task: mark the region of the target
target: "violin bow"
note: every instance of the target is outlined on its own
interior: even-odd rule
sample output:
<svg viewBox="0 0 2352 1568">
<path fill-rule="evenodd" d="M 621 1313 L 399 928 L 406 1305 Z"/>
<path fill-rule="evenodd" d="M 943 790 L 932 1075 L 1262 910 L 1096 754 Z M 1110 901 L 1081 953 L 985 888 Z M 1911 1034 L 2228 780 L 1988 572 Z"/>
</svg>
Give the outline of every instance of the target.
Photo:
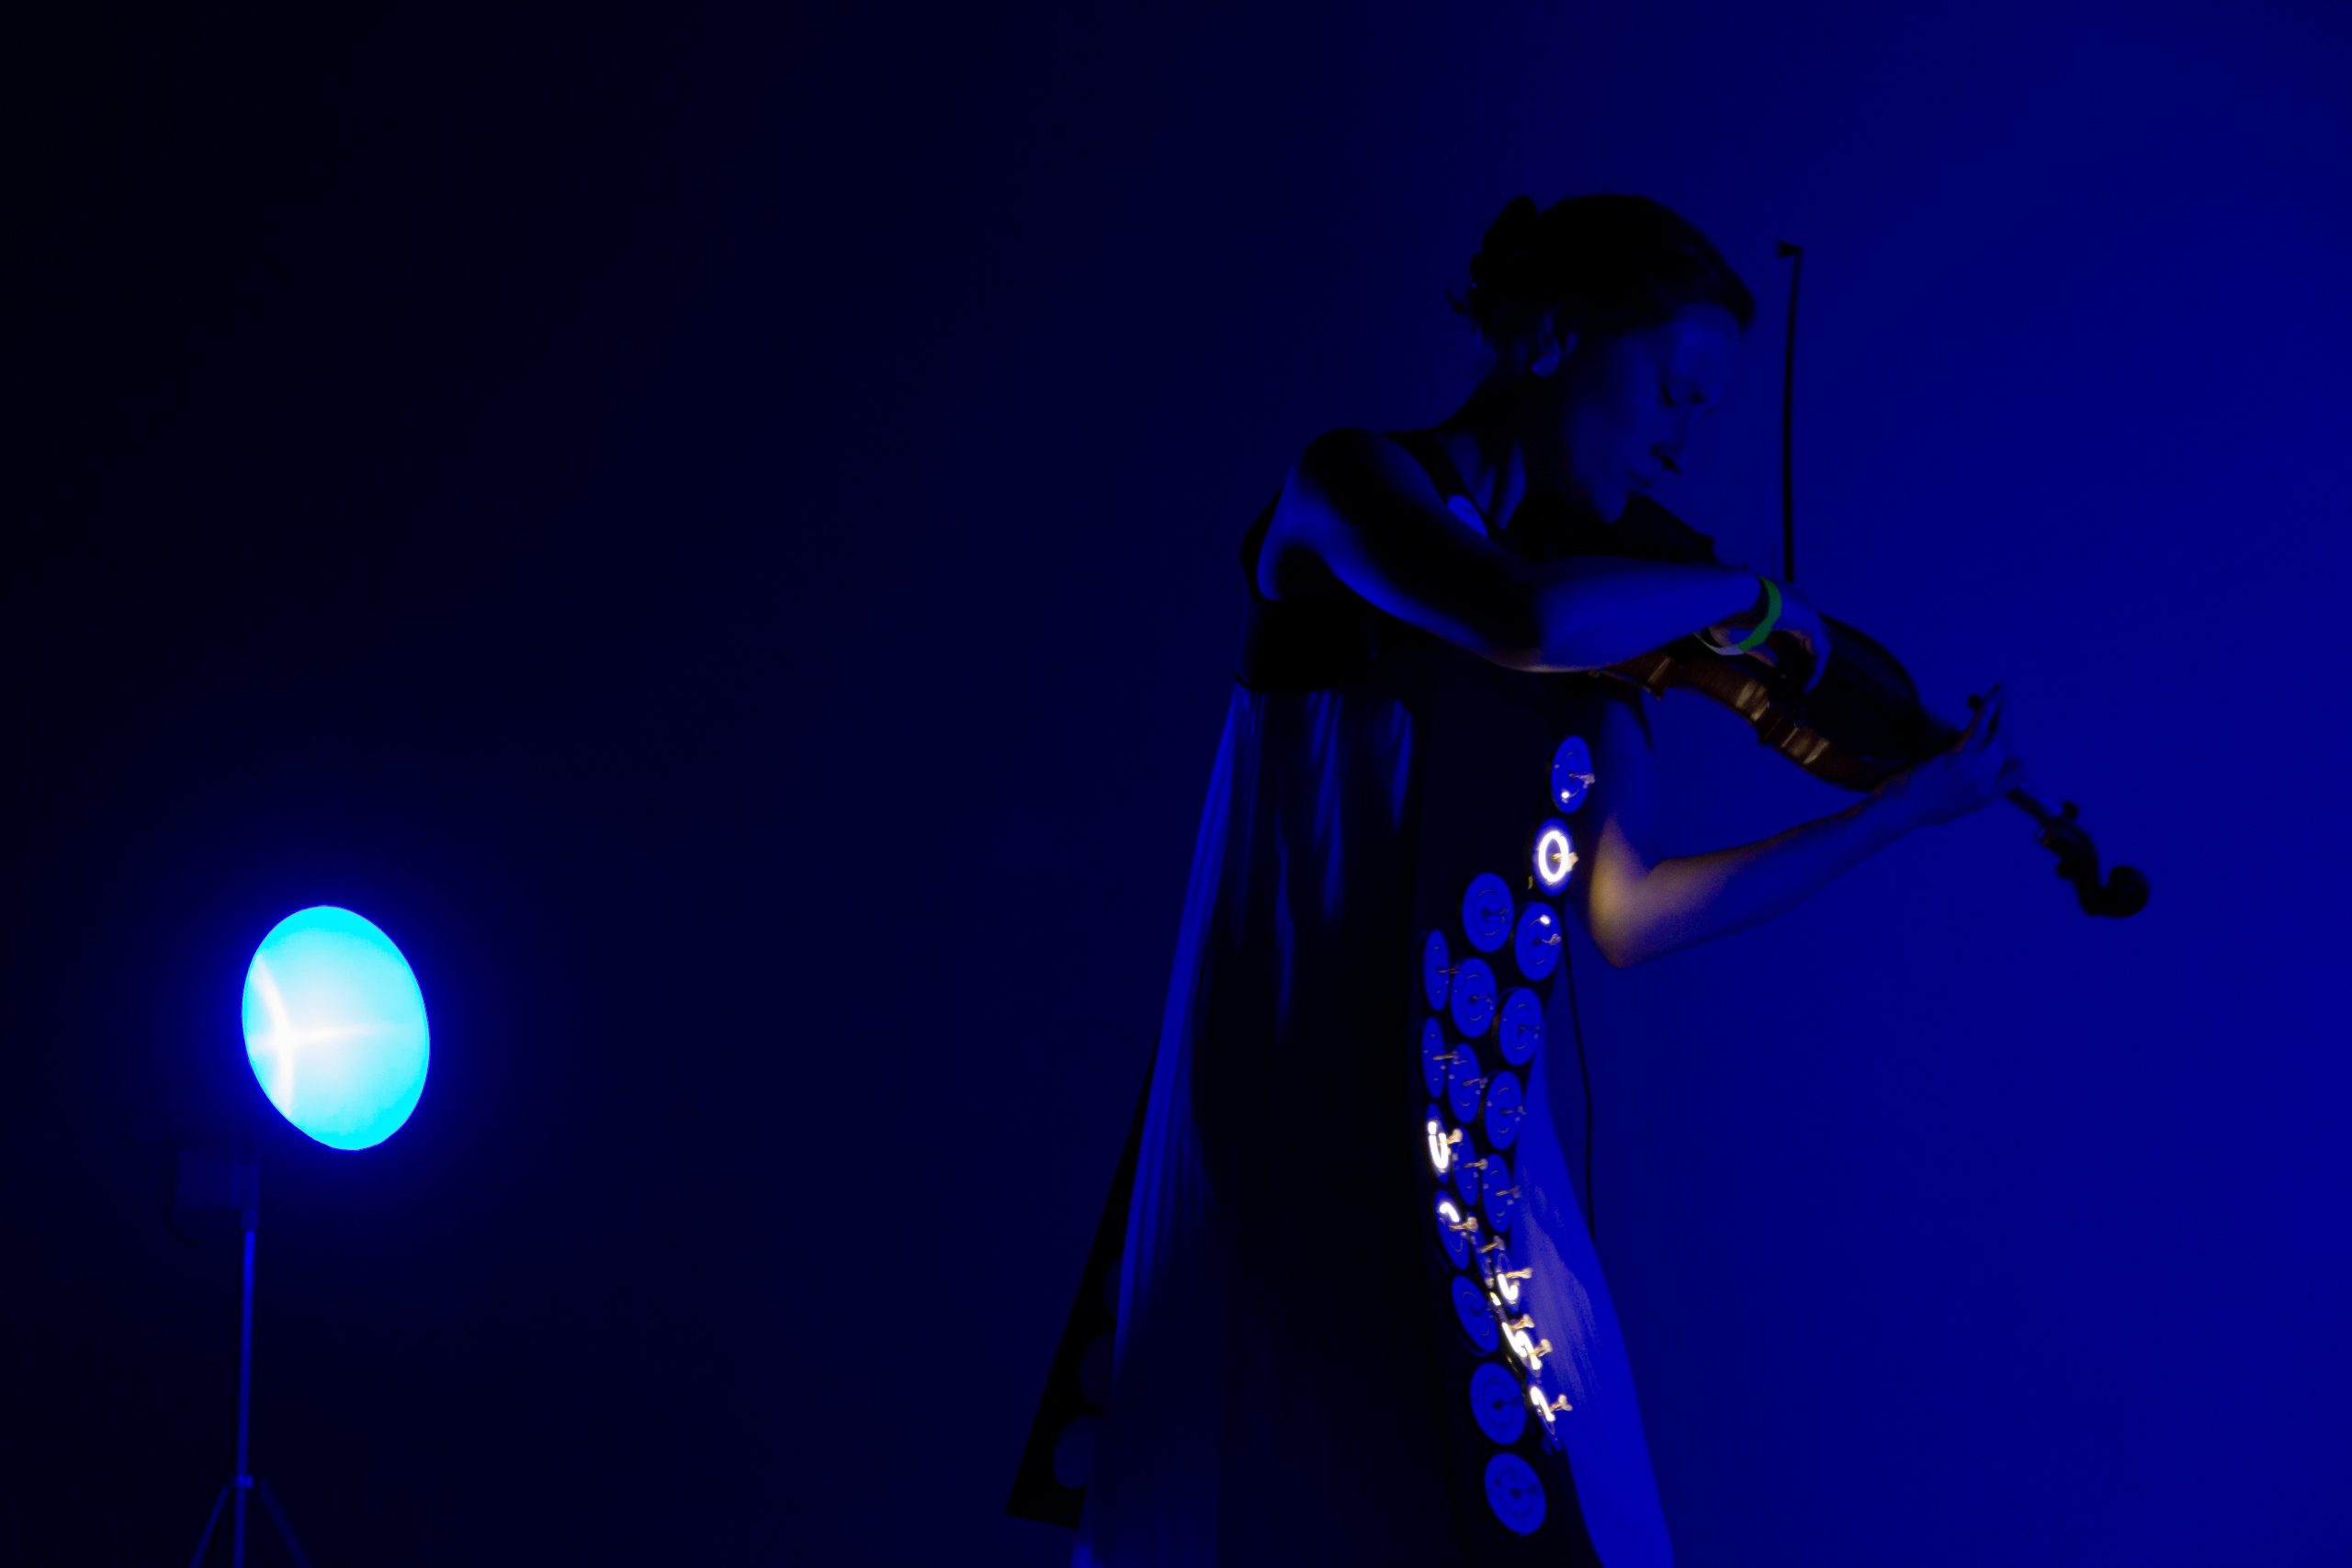
<svg viewBox="0 0 2352 1568">
<path fill-rule="evenodd" d="M 2127 864 L 2112 866 L 2102 883 L 2098 854 L 2088 836 L 2076 823 L 2079 807 L 2068 800 L 2055 812 L 2021 787 L 2007 791 L 2007 797 L 2038 823 L 2037 841 L 2057 856 L 2057 874 L 2071 883 L 2086 913 L 2120 919 L 2140 912 L 2149 898 L 2146 876 Z M 1793 491 L 1793 411 L 1797 313 L 1804 247 L 1782 240 L 1777 243 L 1776 255 L 1791 260 L 1784 359 L 1781 472 L 1783 581 L 1796 582 Z M 1973 694 L 1969 699 L 1972 709 L 1981 706 L 1982 699 Z"/>
</svg>

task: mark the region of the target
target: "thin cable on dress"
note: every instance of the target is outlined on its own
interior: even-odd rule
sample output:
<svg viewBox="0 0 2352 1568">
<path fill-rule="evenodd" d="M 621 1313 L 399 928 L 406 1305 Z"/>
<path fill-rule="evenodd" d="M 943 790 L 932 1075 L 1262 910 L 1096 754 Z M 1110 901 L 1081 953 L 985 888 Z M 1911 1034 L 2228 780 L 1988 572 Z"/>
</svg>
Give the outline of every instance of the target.
<svg viewBox="0 0 2352 1568">
<path fill-rule="evenodd" d="M 1572 943 L 1564 940 L 1561 944 L 1563 972 L 1567 988 L 1585 1104 L 1584 1171 L 1583 1191 L 1589 1236 L 1597 1247 L 1592 1179 L 1593 1102 L 1573 975 Z"/>
</svg>

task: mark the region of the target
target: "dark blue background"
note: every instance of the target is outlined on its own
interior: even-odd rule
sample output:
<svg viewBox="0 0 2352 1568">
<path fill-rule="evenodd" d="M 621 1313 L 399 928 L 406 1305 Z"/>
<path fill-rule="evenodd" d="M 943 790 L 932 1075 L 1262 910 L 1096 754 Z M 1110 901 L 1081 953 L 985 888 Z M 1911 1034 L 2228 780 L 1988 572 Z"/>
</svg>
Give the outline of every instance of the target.
<svg viewBox="0 0 2352 1568">
<path fill-rule="evenodd" d="M 1797 389 L 1800 568 L 1815 601 L 1894 645 L 1944 711 L 1998 678 L 2031 780 L 2155 886 L 2138 919 L 2086 921 L 2007 807 L 1905 840 L 1771 926 L 1623 973 L 1577 950 L 1598 1113 L 1598 1219 L 1680 1558 L 1689 1564 L 2322 1563 L 2347 1559 L 2344 734 L 2333 686 L 2347 619 L 2347 26 L 2339 7 L 1993 4 L 1928 19 L 1882 5 L 1064 9 L 413 6 L 371 12 L 82 6 L 10 48 L 6 622 L 7 1383 L 0 1555 L 23 1562 L 183 1561 L 232 1454 L 235 1244 L 166 1228 L 170 1141 L 254 1110 L 235 1005 L 252 944 L 294 907 L 347 903 L 404 943 L 434 1010 L 435 1072 L 411 1125 L 376 1152 L 338 1156 L 265 1116 L 254 1454 L 322 1564 L 537 1560 L 1057 1563 L 1069 1538 L 999 1512 L 1148 1055 L 1239 621 L 1238 535 L 1312 433 L 1441 418 L 1479 367 L 1442 295 L 1506 197 L 1626 188 L 1665 199 L 1712 233 L 1762 304 L 1733 400 L 1668 503 L 1736 558 L 1776 568 L 1785 238 L 1807 246 Z M 1664 854 L 1746 841 L 1844 805 L 1697 701 L 1658 705 Z"/>
</svg>

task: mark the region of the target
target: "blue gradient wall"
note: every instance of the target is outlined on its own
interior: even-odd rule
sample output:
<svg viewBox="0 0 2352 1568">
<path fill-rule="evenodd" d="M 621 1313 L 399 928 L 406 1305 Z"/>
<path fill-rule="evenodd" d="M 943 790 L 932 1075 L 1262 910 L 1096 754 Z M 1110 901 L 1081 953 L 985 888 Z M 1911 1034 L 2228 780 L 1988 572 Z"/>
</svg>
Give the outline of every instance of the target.
<svg viewBox="0 0 2352 1568">
<path fill-rule="evenodd" d="M 243 1071 L 232 1009 L 204 1023 L 180 999 L 233 978 L 254 931 L 306 902 L 368 909 L 435 979 L 435 1086 L 401 1137 L 342 1166 L 285 1128 L 264 1148 L 254 1458 L 322 1561 L 406 1561 L 469 1518 L 489 1555 L 1047 1564 L 1069 1539 L 999 1511 L 1147 1059 L 1239 625 L 1238 535 L 1316 431 L 1440 419 L 1478 368 L 1443 294 L 1506 197 L 1623 188 L 1665 199 L 1713 235 L 1763 305 L 1733 398 L 1664 503 L 1759 570 L 1777 566 L 1784 239 L 1804 245 L 1795 450 L 1801 581 L 1820 606 L 1887 641 L 1948 713 L 1998 679 L 2030 780 L 2154 885 L 2137 919 L 2088 921 L 2010 810 L 1914 835 L 1770 927 L 1626 972 L 1575 950 L 1598 1110 L 1597 1221 L 1681 1560 L 1705 1565 L 2325 1563 L 2352 1556 L 2346 1432 L 2342 733 L 2329 681 L 2346 616 L 2347 23 L 2328 6 L 1993 5 L 1939 13 L 1864 5 L 833 12 L 787 20 L 742 7 L 356 23 L 334 46 L 289 27 L 112 32 L 59 51 L 39 232 L 42 576 L 21 578 L 19 915 L 10 975 L 30 1010 L 8 1174 L 60 1196 L 23 1221 L 47 1289 L 9 1299 L 39 1485 L 119 1559 L 186 1550 L 225 1464 L 235 1266 L 163 1235 L 111 1086 Z M 1742 842 L 1844 805 L 1698 702 L 1658 705 L 1664 853 Z M 252 673 L 308 637 L 315 682 L 224 749 Z"/>
</svg>

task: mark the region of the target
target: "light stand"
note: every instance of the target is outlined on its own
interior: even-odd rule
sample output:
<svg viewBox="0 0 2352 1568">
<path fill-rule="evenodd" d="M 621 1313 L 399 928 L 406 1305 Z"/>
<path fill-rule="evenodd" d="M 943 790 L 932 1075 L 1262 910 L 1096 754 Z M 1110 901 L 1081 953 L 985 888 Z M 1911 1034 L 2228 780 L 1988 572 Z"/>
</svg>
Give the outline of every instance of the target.
<svg viewBox="0 0 2352 1568">
<path fill-rule="evenodd" d="M 243 1568 L 245 1557 L 247 1491 L 256 1491 L 298 1568 L 310 1568 L 310 1563 L 267 1483 L 250 1473 L 248 1450 L 255 1233 L 257 1228 L 257 1198 L 251 1198 L 240 1210 L 243 1259 L 243 1290 L 240 1333 L 236 1464 L 234 1473 L 217 1494 L 189 1568 L 201 1568 L 225 1504 L 233 1496 L 232 1538 L 232 1568 Z M 252 1183 L 254 1170 L 251 1167 L 238 1174 Z"/>
<path fill-rule="evenodd" d="M 429 1062 L 429 1029 L 421 992 L 408 963 L 387 934 L 364 918 L 340 907 L 321 905 L 299 910 L 270 928 L 247 967 L 241 1010 L 246 1056 L 264 1095 L 298 1130 L 328 1147 L 353 1152 L 379 1145 L 403 1125 L 420 1098 Z M 256 1492 L 298 1568 L 310 1565 L 270 1486 L 251 1473 L 248 1446 L 258 1159 L 249 1147 L 240 1147 L 226 1162 L 181 1152 L 182 1206 L 237 1211 L 242 1236 L 243 1274 L 235 1471 L 217 1495 L 190 1566 L 201 1568 L 225 1505 L 232 1499 L 232 1568 L 245 1568 L 247 1492 Z"/>
</svg>

